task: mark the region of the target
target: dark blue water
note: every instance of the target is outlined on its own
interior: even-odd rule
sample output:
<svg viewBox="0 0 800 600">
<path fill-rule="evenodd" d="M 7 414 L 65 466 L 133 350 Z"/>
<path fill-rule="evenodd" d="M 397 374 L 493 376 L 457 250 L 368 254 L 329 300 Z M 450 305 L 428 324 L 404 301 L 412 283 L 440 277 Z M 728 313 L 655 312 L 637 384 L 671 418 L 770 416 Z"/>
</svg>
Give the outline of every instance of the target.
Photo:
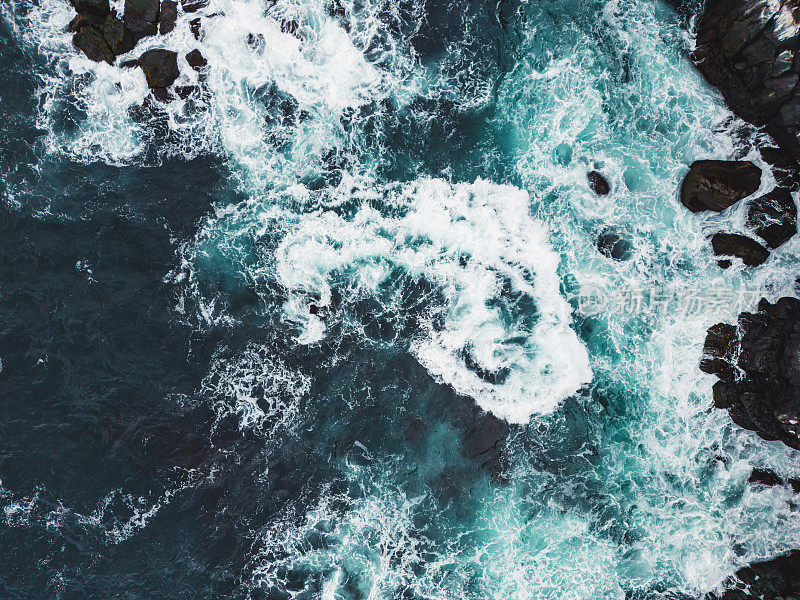
<svg viewBox="0 0 800 600">
<path fill-rule="evenodd" d="M 799 246 L 790 241 L 759 272 L 717 271 L 703 235 L 725 217 L 688 215 L 674 196 L 687 165 L 697 158 L 745 155 L 764 165 L 747 136 L 686 59 L 692 42 L 686 28 L 697 6 L 678 13 L 662 2 L 354 2 L 346 24 L 328 15 L 324 2 L 214 0 L 199 14 L 207 23 L 203 40 L 195 41 L 184 14 L 170 38 L 143 40 L 131 56 L 151 47 L 201 48 L 210 65 L 199 100 L 141 107 L 148 92 L 141 72 L 91 63 L 74 50 L 63 28 L 74 13 L 66 1 L 2 2 L 0 120 L 0 598 L 561 599 L 696 597 L 712 589 L 740 566 L 800 546 L 800 520 L 788 488 L 755 489 L 746 482 L 752 466 L 767 466 L 786 476 L 800 472 L 797 454 L 741 430 L 711 405 L 710 382 L 697 368 L 705 327 L 750 307 L 730 304 L 687 315 L 680 310 L 583 314 L 573 293 L 576 282 L 642 289 L 671 286 L 791 295 Z M 597 235 L 610 226 L 630 243 L 628 260 L 617 263 L 596 251 Z M 592 195 L 585 175 L 600 168 L 612 185 L 608 198 Z M 280 32 L 279 15 L 297 17 L 304 40 Z M 486 455 L 482 442 L 508 428 L 508 437 Z M 247 32 L 265 36 L 263 48 L 247 46 Z"/>
</svg>

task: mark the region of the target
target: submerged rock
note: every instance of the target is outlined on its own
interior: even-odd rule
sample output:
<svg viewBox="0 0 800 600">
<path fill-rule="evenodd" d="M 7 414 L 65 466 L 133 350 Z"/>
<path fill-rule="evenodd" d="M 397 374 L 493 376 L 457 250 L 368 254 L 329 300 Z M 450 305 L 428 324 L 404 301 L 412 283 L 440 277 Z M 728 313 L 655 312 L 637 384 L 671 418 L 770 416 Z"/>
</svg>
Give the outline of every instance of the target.
<svg viewBox="0 0 800 600">
<path fill-rule="evenodd" d="M 629 258 L 631 247 L 630 242 L 614 232 L 610 230 L 604 230 L 599 234 L 597 242 L 597 248 L 599 252 L 609 258 L 616 260 L 625 260 Z"/>
<path fill-rule="evenodd" d="M 797 233 L 797 208 L 790 192 L 787 188 L 778 187 L 767 194 L 752 201 L 748 207 L 747 224 L 758 236 L 765 240 L 770 248 L 777 248 Z"/>
<path fill-rule="evenodd" d="M 712 247 L 716 256 L 733 256 L 741 259 L 746 266 L 758 266 L 764 263 L 770 255 L 769 251 L 756 241 L 746 236 L 733 233 L 716 233 L 712 238 Z"/>
<path fill-rule="evenodd" d="M 179 70 L 177 64 L 177 53 L 162 49 L 146 51 L 139 59 L 138 63 L 144 72 L 147 80 L 148 86 L 152 89 L 166 88 L 172 85 L 179 75 Z"/>
<path fill-rule="evenodd" d="M 797 3 L 793 0 L 718 0 L 706 3 L 706 9 L 698 22 L 696 49 L 692 56 L 699 70 L 709 82 L 720 90 L 729 106 L 742 118 L 759 126 L 764 126 L 788 156 L 796 161 L 800 156 L 800 99 L 798 95 L 798 73 L 800 69 L 796 56 L 800 41 L 800 22 Z"/>
<path fill-rule="evenodd" d="M 156 34 L 158 29 L 159 11 L 159 0 L 125 0 L 124 11 L 124 23 L 133 33 L 137 39 L 139 38 Z"/>
<path fill-rule="evenodd" d="M 740 200 L 756 192 L 760 186 L 761 178 L 761 170 L 750 161 L 701 160 L 693 163 L 681 186 L 680 197 L 681 203 L 692 212 L 698 212 L 710 210 L 718 212 L 731 206 Z"/>
<path fill-rule="evenodd" d="M 597 195 L 607 195 L 610 191 L 610 185 L 603 175 L 597 171 L 591 171 L 586 175 L 591 188 Z"/>
<path fill-rule="evenodd" d="M 715 374 L 722 380 L 714 386 L 714 406 L 728 409 L 733 420 L 742 427 L 754 431 L 766 440 L 779 440 L 793 448 L 800 449 L 800 299 L 783 298 L 774 304 L 761 300 L 757 313 L 741 313 L 738 326 L 719 324 L 709 329 L 700 368 L 705 372 Z"/>
</svg>

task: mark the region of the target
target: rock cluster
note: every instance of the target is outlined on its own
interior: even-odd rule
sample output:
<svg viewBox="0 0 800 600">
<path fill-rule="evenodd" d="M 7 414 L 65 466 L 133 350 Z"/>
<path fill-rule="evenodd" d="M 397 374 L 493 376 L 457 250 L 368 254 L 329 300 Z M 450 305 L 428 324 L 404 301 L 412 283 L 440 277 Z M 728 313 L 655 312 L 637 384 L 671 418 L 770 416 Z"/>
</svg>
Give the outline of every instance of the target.
<svg viewBox="0 0 800 600">
<path fill-rule="evenodd" d="M 174 29 L 178 16 L 178 4 L 176 0 L 125 0 L 122 20 L 110 9 L 109 0 L 70 0 L 77 13 L 76 17 L 69 23 L 69 31 L 74 33 L 73 44 L 89 58 L 97 62 L 104 61 L 113 65 L 118 56 L 132 51 L 141 38 L 158 34 L 167 34 Z M 157 99 L 167 101 L 171 95 L 167 90 L 179 76 L 177 53 L 166 49 L 155 49 L 143 53 L 138 59 L 125 61 L 119 66 L 126 67 L 140 67 L 144 72 L 148 85 Z M 200 71 L 207 63 L 198 50 L 194 50 L 185 57 L 193 69 Z M 183 0 L 182 5 L 183 12 L 194 12 L 205 6 L 208 0 Z M 187 87 L 174 90 L 181 97 L 185 97 L 195 88 Z"/>
<path fill-rule="evenodd" d="M 714 405 L 729 411 L 733 420 L 742 427 L 753 431 L 766 440 L 779 440 L 793 448 L 800 449 L 800 299 L 782 298 L 774 304 L 762 299 L 756 313 L 741 313 L 737 325 L 719 324 L 712 326 L 708 331 L 700 368 L 705 372 L 717 375 L 720 380 L 713 385 Z"/>
<path fill-rule="evenodd" d="M 748 204 L 746 227 L 765 242 L 767 247 L 758 241 L 741 233 L 719 232 L 713 235 L 711 241 L 716 256 L 740 258 L 746 266 L 757 266 L 764 263 L 770 255 L 768 248 L 775 249 L 787 241 L 797 233 L 797 208 L 788 188 L 778 187 L 770 192 L 754 199 Z M 681 186 L 680 202 L 694 213 L 706 211 L 720 212 L 755 193 L 761 185 L 761 170 L 750 161 L 701 160 L 693 163 Z M 724 257 L 718 264 L 726 269 L 732 262 Z"/>
<path fill-rule="evenodd" d="M 800 47 L 800 3 L 796 0 L 709 0 L 697 26 L 697 44 L 692 57 L 700 71 L 710 83 L 720 90 L 729 106 L 746 121 L 764 127 L 780 146 L 789 162 L 795 166 L 800 156 L 800 97 L 797 92 L 800 67 L 797 52 Z"/>
</svg>

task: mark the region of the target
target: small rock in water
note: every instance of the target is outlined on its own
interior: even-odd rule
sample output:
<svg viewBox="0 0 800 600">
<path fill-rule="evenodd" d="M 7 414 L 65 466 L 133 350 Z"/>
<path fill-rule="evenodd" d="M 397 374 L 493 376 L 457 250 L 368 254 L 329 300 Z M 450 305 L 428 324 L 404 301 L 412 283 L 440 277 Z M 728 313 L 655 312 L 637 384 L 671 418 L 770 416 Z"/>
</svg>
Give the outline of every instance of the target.
<svg viewBox="0 0 800 600">
<path fill-rule="evenodd" d="M 190 13 L 195 12 L 207 6 L 209 0 L 182 0 L 182 7 L 185 13 Z"/>
<path fill-rule="evenodd" d="M 756 241 L 743 235 L 731 233 L 716 233 L 712 238 L 712 245 L 715 255 L 720 256 L 734 256 L 740 258 L 746 266 L 757 266 L 763 264 L 769 256 L 769 251 Z"/>
<path fill-rule="evenodd" d="M 163 0 L 161 3 L 159 18 L 158 22 L 160 34 L 164 35 L 174 30 L 177 18 L 177 0 Z"/>
<path fill-rule="evenodd" d="M 138 63 L 145 73 L 148 85 L 151 89 L 166 88 L 173 84 L 179 75 L 177 63 L 177 53 L 162 49 L 146 51 L 139 59 Z"/>
<path fill-rule="evenodd" d="M 198 49 L 194 49 L 186 55 L 186 59 L 188 63 L 191 68 L 197 71 L 201 70 L 203 67 L 207 66 L 207 62 L 203 56 Z"/>
<path fill-rule="evenodd" d="M 609 183 L 603 175 L 597 171 L 590 171 L 587 176 L 591 189 L 598 195 L 607 195 L 610 191 Z"/>
<path fill-rule="evenodd" d="M 742 161 L 701 160 L 693 163 L 681 186 L 680 197 L 682 204 L 692 212 L 698 212 L 710 210 L 719 212 L 757 191 L 760 185 L 761 177 L 761 170 L 750 161 Z"/>
<path fill-rule="evenodd" d="M 791 194 L 788 189 L 779 187 L 765 195 L 753 200 L 748 207 L 747 224 L 757 235 L 766 241 L 768 246 L 773 249 L 778 247 L 787 241 L 797 233 L 797 208 Z"/>
</svg>

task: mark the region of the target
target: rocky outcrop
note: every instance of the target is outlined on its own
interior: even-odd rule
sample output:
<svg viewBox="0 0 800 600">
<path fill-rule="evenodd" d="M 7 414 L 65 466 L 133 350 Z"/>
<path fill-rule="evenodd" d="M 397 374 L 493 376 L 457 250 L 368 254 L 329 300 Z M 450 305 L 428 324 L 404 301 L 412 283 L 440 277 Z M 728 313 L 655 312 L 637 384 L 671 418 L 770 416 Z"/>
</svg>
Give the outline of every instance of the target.
<svg viewBox="0 0 800 600">
<path fill-rule="evenodd" d="M 746 266 L 758 266 L 764 263 L 770 255 L 769 251 L 756 241 L 746 236 L 740 234 L 719 232 L 713 235 L 711 241 L 714 254 L 718 256 L 722 256 L 735 257 L 741 259 Z M 718 261 L 723 268 L 727 268 L 731 264 L 729 260 Z"/>
<path fill-rule="evenodd" d="M 719 212 L 731 206 L 740 200 L 754 193 L 759 189 L 761 181 L 761 170 L 750 161 L 699 160 L 693 163 L 683 181 L 680 192 L 680 202 L 692 212 L 711 211 Z"/>
<path fill-rule="evenodd" d="M 160 9 L 159 0 L 125 0 L 124 11 L 124 22 L 127 28 L 135 35 L 137 39 L 147 36 L 155 35 L 158 30 L 159 11 Z"/>
<path fill-rule="evenodd" d="M 710 83 L 720 90 L 729 106 L 746 121 L 765 128 L 780 146 L 787 161 L 796 168 L 800 153 L 800 98 L 798 94 L 798 81 L 800 65 L 796 55 L 800 44 L 800 3 L 796 0 L 709 0 L 697 26 L 697 44 L 692 57 L 700 71 Z"/>
<path fill-rule="evenodd" d="M 737 325 L 717 324 L 709 329 L 704 348 L 704 355 L 699 368 L 705 372 L 716 374 L 720 380 L 712 387 L 715 407 L 729 410 L 732 419 L 742 427 L 754 431 L 766 440 L 779 440 L 793 448 L 800 449 L 800 299 L 783 298 L 774 304 L 761 300 L 756 313 L 741 313 Z"/>
<path fill-rule="evenodd" d="M 104 61 L 113 64 L 117 56 L 133 49 L 135 42 L 133 35 L 113 13 L 109 12 L 101 17 L 95 12 L 87 12 L 78 14 L 70 23 L 68 29 L 74 33 L 73 44 L 85 53 L 87 57 L 97 62 Z"/>
<path fill-rule="evenodd" d="M 767 246 L 774 249 L 780 246 L 797 233 L 797 209 L 789 189 L 779 187 L 768 193 L 754 200 L 749 204 L 746 225 L 760 237 L 766 241 Z"/>
<path fill-rule="evenodd" d="M 728 589 L 720 594 L 712 594 L 708 596 L 709 600 L 748 600 L 757 598 L 761 600 L 783 600 L 800 596 L 800 550 L 795 550 L 790 553 L 772 560 L 753 564 L 737 571 L 735 575 L 727 584 Z"/>
</svg>

